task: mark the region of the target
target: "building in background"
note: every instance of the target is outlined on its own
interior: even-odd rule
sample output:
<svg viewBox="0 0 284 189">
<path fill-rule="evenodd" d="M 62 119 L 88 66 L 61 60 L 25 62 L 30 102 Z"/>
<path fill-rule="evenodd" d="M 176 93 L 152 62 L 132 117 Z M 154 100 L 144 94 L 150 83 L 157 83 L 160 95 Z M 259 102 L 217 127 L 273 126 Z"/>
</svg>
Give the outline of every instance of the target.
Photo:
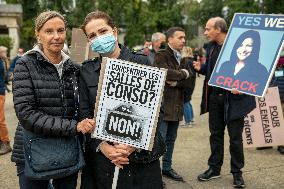
<svg viewBox="0 0 284 189">
<path fill-rule="evenodd" d="M 9 55 L 10 57 L 14 57 L 17 55 L 17 51 L 19 47 L 20 41 L 20 28 L 22 24 L 22 14 L 23 12 L 22 5 L 18 4 L 6 4 L 6 1 L 2 0 L 0 0 L 0 36 L 7 36 L 11 38 L 13 43 L 13 45 L 11 49 L 10 50 Z"/>
</svg>

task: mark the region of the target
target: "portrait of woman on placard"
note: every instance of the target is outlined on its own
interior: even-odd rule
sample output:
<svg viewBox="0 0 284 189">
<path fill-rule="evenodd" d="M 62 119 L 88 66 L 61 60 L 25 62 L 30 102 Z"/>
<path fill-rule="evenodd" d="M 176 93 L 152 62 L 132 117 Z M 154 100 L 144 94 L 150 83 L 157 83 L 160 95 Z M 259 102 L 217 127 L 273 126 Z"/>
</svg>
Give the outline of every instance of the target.
<svg viewBox="0 0 284 189">
<path fill-rule="evenodd" d="M 239 80 L 240 82 L 247 81 L 251 83 L 256 86 L 256 93 L 262 93 L 265 86 L 266 81 L 268 77 L 268 72 L 265 66 L 259 62 L 259 54 L 261 41 L 260 37 L 259 32 L 252 30 L 248 30 L 240 35 L 235 43 L 231 52 L 230 60 L 223 63 L 220 68 L 218 74 L 226 77 L 231 77 L 233 81 Z M 247 92 L 252 92 L 251 90 Z"/>
</svg>

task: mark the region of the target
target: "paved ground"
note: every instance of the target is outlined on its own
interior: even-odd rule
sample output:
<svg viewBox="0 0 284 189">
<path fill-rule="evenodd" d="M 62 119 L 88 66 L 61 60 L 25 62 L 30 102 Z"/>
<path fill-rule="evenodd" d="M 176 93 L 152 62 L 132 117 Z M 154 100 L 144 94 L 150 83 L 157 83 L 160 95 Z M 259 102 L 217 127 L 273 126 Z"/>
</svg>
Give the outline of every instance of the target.
<svg viewBox="0 0 284 189">
<path fill-rule="evenodd" d="M 176 182 L 166 179 L 167 189 L 228 189 L 232 188 L 232 177 L 230 173 L 230 163 L 229 161 L 230 157 L 228 149 L 228 138 L 226 133 L 226 139 L 224 166 L 221 173 L 222 177 L 218 179 L 201 183 L 196 180 L 197 175 L 207 169 L 207 159 L 209 155 L 209 134 L 207 120 L 207 116 L 198 116 L 201 94 L 202 82 L 203 78 L 198 78 L 193 98 L 193 103 L 195 115 L 196 126 L 192 128 L 180 128 L 179 131 L 174 154 L 174 169 L 184 176 L 186 182 L 184 183 Z M 253 149 L 246 149 L 245 152 L 246 165 L 243 171 L 244 178 L 248 189 L 284 189 L 284 155 L 280 155 L 275 148 L 261 151 Z M 14 164 L 10 160 L 10 154 L 0 156 L 0 189 L 15 189 L 19 188 Z M 9 126 L 9 130 L 12 142 L 17 121 L 13 108 L 12 101 L 12 95 L 8 94 L 6 98 L 6 105 L 5 109 L 6 113 L 6 118 Z"/>
</svg>

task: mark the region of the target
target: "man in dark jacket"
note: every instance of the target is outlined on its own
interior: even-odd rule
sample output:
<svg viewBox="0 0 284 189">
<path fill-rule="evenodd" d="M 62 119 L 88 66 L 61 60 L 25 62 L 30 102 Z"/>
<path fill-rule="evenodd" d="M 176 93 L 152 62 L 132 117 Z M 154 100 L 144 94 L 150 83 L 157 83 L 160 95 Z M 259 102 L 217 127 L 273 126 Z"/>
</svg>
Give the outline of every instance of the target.
<svg viewBox="0 0 284 189">
<path fill-rule="evenodd" d="M 205 34 L 209 41 L 206 51 L 208 52 L 205 64 L 201 66 L 200 62 L 194 62 L 194 66 L 196 70 L 205 75 L 201 108 L 201 113 L 205 113 L 209 111 L 209 120 L 210 140 L 211 154 L 208 160 L 209 169 L 198 176 L 198 181 L 207 181 L 215 178 L 219 178 L 224 155 L 224 132 L 226 125 L 230 139 L 231 170 L 234 179 L 233 186 L 237 188 L 244 188 L 245 186 L 241 170 L 244 165 L 244 157 L 243 150 L 242 135 L 244 124 L 244 116 L 252 110 L 255 106 L 255 102 L 254 97 L 242 94 L 235 90 L 229 91 L 216 87 L 208 86 L 208 82 L 212 73 L 221 49 L 226 36 L 227 28 L 225 20 L 219 17 L 215 17 L 208 20 L 206 25 L 204 34 Z"/>
<path fill-rule="evenodd" d="M 185 33 L 183 29 L 178 27 L 172 27 L 167 31 L 166 35 L 168 43 L 168 47 L 164 50 L 160 50 L 155 56 L 154 62 L 154 66 L 168 69 L 167 73 L 166 84 L 164 90 L 163 97 L 164 97 L 162 109 L 164 114 L 162 120 L 159 130 L 165 141 L 167 146 L 167 150 L 163 157 L 162 170 L 163 175 L 175 180 L 179 181 L 183 181 L 183 178 L 176 171 L 172 169 L 172 156 L 174 148 L 175 141 L 177 136 L 177 132 L 179 124 L 183 117 L 183 102 L 184 88 L 189 87 L 190 83 L 189 80 L 192 79 L 193 74 L 190 70 L 189 66 L 185 62 L 181 62 L 181 51 L 185 44 Z"/>
</svg>

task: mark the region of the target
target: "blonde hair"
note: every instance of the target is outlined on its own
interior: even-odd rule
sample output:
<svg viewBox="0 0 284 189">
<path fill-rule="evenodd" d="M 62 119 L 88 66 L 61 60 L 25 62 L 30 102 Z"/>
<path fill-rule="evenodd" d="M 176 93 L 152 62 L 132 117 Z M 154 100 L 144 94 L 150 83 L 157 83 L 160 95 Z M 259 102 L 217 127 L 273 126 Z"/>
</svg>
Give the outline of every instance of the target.
<svg viewBox="0 0 284 189">
<path fill-rule="evenodd" d="M 187 46 L 185 46 L 182 50 L 182 57 L 188 57 L 193 58 L 193 53 L 192 48 L 191 48 Z"/>
<path fill-rule="evenodd" d="M 40 30 L 44 25 L 47 21 L 53 18 L 60 18 L 64 23 L 66 28 L 67 23 L 63 15 L 62 16 L 59 12 L 55 11 L 47 10 L 49 11 L 45 11 L 39 14 L 35 20 L 35 31 L 37 32 L 41 31 Z"/>
</svg>

